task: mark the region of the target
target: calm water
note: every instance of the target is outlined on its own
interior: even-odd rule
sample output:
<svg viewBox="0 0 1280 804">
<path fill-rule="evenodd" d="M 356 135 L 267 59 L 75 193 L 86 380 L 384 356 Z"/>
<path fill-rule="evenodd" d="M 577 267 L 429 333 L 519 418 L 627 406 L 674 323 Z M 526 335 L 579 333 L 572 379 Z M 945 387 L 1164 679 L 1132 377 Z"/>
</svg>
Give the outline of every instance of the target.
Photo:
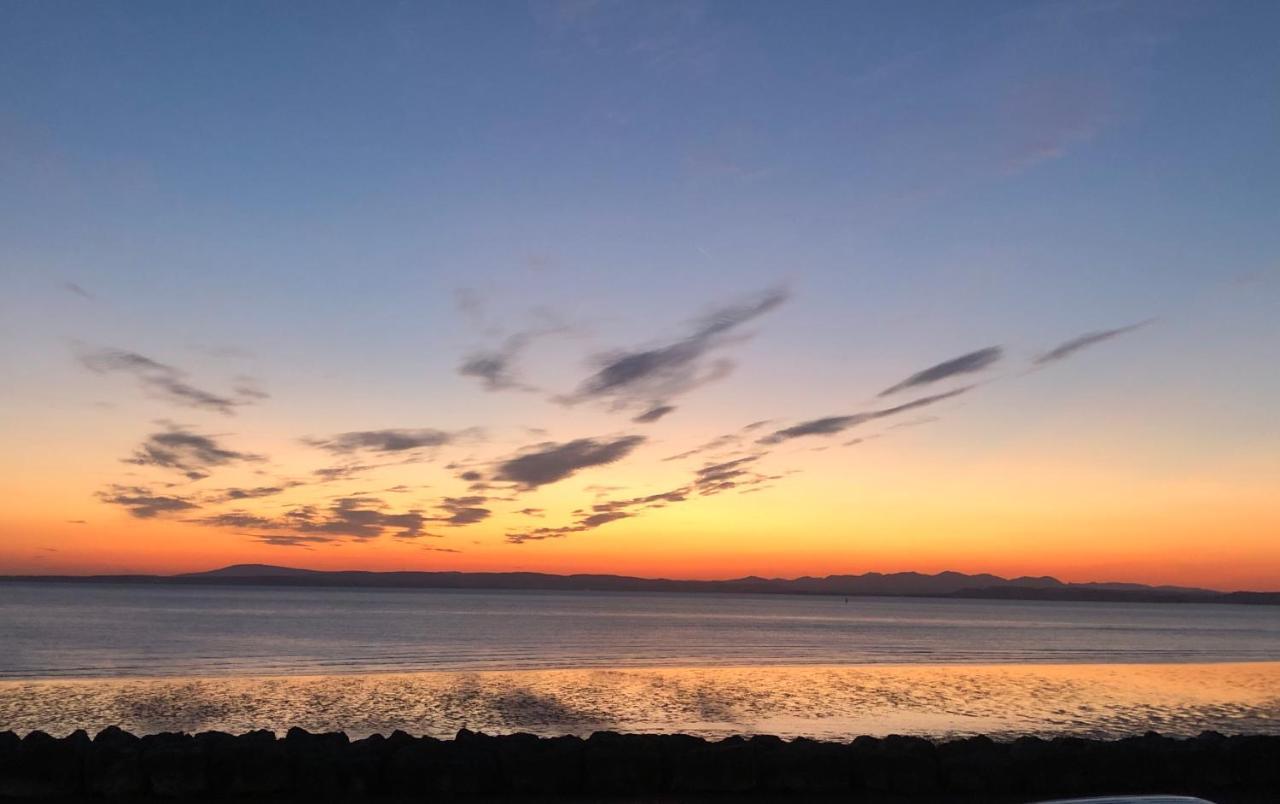
<svg viewBox="0 0 1280 804">
<path fill-rule="evenodd" d="M 307 589 L 130 585 L 0 583 L 0 678 L 25 679 L 88 677 L 302 675 L 346 673 L 644 667 L 907 663 L 1086 663 L 1280 661 L 1280 609 L 1258 606 L 1012 602 L 782 596 Z"/>
</svg>

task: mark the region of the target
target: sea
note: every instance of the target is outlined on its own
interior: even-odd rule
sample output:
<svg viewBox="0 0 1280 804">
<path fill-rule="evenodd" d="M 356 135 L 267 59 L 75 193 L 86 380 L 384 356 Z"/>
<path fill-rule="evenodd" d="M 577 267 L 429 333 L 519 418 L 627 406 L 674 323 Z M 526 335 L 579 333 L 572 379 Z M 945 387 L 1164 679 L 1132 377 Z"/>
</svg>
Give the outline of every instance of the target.
<svg viewBox="0 0 1280 804">
<path fill-rule="evenodd" d="M 446 736 L 462 726 L 495 732 L 586 733 L 595 730 L 686 732 L 707 735 L 763 733 L 831 738 L 898 732 L 928 735 L 1056 733 L 1108 736 L 1154 730 L 1190 735 L 1208 728 L 1231 732 L 1280 732 L 1280 609 L 1265 606 L 1011 601 L 774 595 L 359 589 L 141 584 L 0 582 L 0 729 L 62 731 L 120 725 L 139 731 L 305 727 L 362 734 L 395 729 Z"/>
</svg>

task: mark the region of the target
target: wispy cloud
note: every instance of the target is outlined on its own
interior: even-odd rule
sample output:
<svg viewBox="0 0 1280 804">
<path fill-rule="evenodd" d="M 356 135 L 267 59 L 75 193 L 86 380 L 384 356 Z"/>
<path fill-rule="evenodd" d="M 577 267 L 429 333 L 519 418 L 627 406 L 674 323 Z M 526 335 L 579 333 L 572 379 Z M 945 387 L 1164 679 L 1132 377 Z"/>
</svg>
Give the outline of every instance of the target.
<svg viewBox="0 0 1280 804">
<path fill-rule="evenodd" d="M 198 480 L 208 476 L 208 469 L 235 463 L 260 462 L 266 459 L 260 455 L 223 448 L 212 436 L 197 434 L 178 425 L 169 424 L 167 430 L 149 435 L 147 439 L 125 462 L 136 465 L 160 467 L 180 471 L 191 480 Z"/>
<path fill-rule="evenodd" d="M 537 341 L 549 336 L 569 331 L 570 327 L 558 321 L 555 315 L 542 309 L 537 314 L 545 323 L 508 335 L 495 347 L 475 350 L 466 355 L 457 370 L 461 376 L 479 379 L 482 389 L 492 392 L 510 390 L 533 392 L 540 389 L 521 378 L 518 364 L 525 351 Z"/>
<path fill-rule="evenodd" d="M 1141 322 L 1113 329 L 1097 331 L 1086 333 L 1062 343 L 1035 358 L 1033 362 L 1037 367 L 1063 360 L 1084 349 L 1136 330 L 1150 323 L 1150 321 Z"/>
<path fill-rule="evenodd" d="M 183 371 L 135 352 L 107 348 L 80 354 L 80 362 L 88 369 L 98 374 L 121 373 L 132 375 L 146 392 L 182 406 L 212 411 L 231 416 L 236 408 L 267 398 L 268 394 L 254 386 L 241 385 L 231 396 L 214 393 L 197 387 L 187 382 Z"/>
<path fill-rule="evenodd" d="M 463 497 L 446 497 L 438 504 L 445 515 L 437 519 L 452 526 L 463 526 L 477 523 L 486 519 L 492 514 L 491 510 L 481 506 L 488 499 L 484 496 L 475 495 Z"/>
<path fill-rule="evenodd" d="M 331 482 L 350 479 L 377 468 L 379 466 L 354 462 L 349 462 L 325 467 L 318 468 L 312 471 L 313 476 L 319 478 L 321 482 Z"/>
<path fill-rule="evenodd" d="M 480 331 L 487 340 L 501 338 L 497 344 L 475 349 L 465 355 L 457 369 L 458 375 L 477 379 L 484 390 L 494 392 L 510 390 L 532 392 L 540 389 L 521 378 L 519 363 L 522 356 L 534 343 L 549 336 L 570 332 L 572 327 L 563 322 L 558 314 L 546 308 L 536 308 L 528 312 L 534 323 L 512 332 L 509 317 L 489 317 L 487 300 L 475 289 L 459 288 L 456 293 L 457 306 L 472 326 Z"/>
<path fill-rule="evenodd" d="M 882 391 L 879 396 L 884 397 L 907 389 L 935 383 L 952 377 L 979 372 L 997 363 L 1003 357 L 1003 349 L 997 345 L 965 354 L 929 367 Z"/>
<path fill-rule="evenodd" d="M 266 534 L 253 536 L 255 541 L 273 546 L 298 547 L 310 548 L 316 544 L 326 544 L 339 541 L 332 537 L 313 535 L 293 535 Z"/>
<path fill-rule="evenodd" d="M 507 543 L 515 544 L 561 538 L 595 529 L 613 522 L 634 517 L 644 510 L 660 508 L 673 504 L 687 502 L 693 495 L 710 496 L 734 489 L 745 491 L 751 490 L 770 480 L 778 479 L 779 475 L 766 475 L 754 470 L 752 463 L 763 456 L 758 454 L 739 459 L 705 465 L 696 471 L 692 480 L 674 489 L 646 495 L 602 501 L 575 512 L 576 518 L 571 524 L 555 527 L 542 527 L 506 534 Z"/>
<path fill-rule="evenodd" d="M 455 433 L 429 428 L 415 429 L 390 429 L 346 432 L 325 438 L 303 438 L 303 443 L 336 454 L 349 454 L 359 452 L 382 453 L 395 453 L 447 445 L 462 437 L 476 437 L 479 431 L 471 430 Z"/>
<path fill-rule="evenodd" d="M 521 381 L 518 377 L 515 365 L 519 355 L 529 343 L 529 336 L 523 333 L 507 337 L 499 348 L 477 350 L 467 355 L 457 369 L 459 375 L 478 379 L 485 390 L 490 391 L 517 390 L 535 392 L 536 388 Z"/>
<path fill-rule="evenodd" d="M 131 515 L 138 518 L 149 519 L 161 514 L 190 510 L 200 507 L 189 499 L 176 496 L 157 494 L 147 487 L 114 485 L 107 490 L 97 493 L 98 498 L 105 503 L 125 508 Z"/>
<path fill-rule="evenodd" d="M 774 289 L 746 302 L 721 308 L 696 321 L 690 334 L 678 341 L 648 349 L 620 351 L 598 357 L 599 369 L 581 383 L 574 392 L 558 399 L 567 405 L 590 400 L 608 400 L 615 408 L 644 407 L 649 410 L 664 406 L 673 397 L 725 376 L 733 369 L 733 362 L 725 358 L 710 359 L 712 354 L 733 342 L 733 336 L 742 326 L 780 306 L 788 297 L 786 290 Z"/>
<path fill-rule="evenodd" d="M 267 535 L 273 539 L 286 538 L 308 543 L 332 540 L 341 537 L 364 541 L 388 534 L 400 538 L 410 538 L 424 534 L 425 524 L 432 519 L 417 510 L 393 512 L 378 498 L 359 496 L 346 496 L 332 499 L 326 508 L 319 509 L 314 506 L 302 506 L 277 517 L 266 516 L 244 511 L 234 511 L 210 515 L 191 520 L 194 524 L 250 530 L 281 531 L 280 535 L 273 533 Z M 326 537 L 321 539 L 300 537 Z"/>
<path fill-rule="evenodd" d="M 971 391 L 976 386 L 966 386 L 947 392 L 919 398 L 893 407 L 840 416 L 833 416 L 809 420 L 774 432 L 759 439 L 757 443 L 769 445 L 780 443 L 791 439 L 808 436 L 824 436 L 836 434 L 864 423 L 935 404 Z"/>
<path fill-rule="evenodd" d="M 650 423 L 655 422 L 675 411 L 677 407 L 670 405 L 658 405 L 647 410 L 633 417 L 631 422 L 638 423 Z"/>
<path fill-rule="evenodd" d="M 95 300 L 96 298 L 93 294 L 89 292 L 80 285 L 72 281 L 66 281 L 62 283 L 63 289 L 72 294 L 87 300 Z"/>
<path fill-rule="evenodd" d="M 297 482 L 290 482 L 275 486 L 262 486 L 247 488 L 232 487 L 223 490 L 214 495 L 214 501 L 222 503 L 254 499 L 278 495 L 290 488 L 301 484 Z"/>
<path fill-rule="evenodd" d="M 546 442 L 529 448 L 523 453 L 500 462 L 497 466 L 494 475 L 495 480 L 513 482 L 523 490 L 529 490 L 567 478 L 582 469 L 612 463 L 626 456 L 647 439 L 640 436 L 625 436 L 613 439 L 601 440 L 585 438 L 563 443 Z"/>
<path fill-rule="evenodd" d="M 750 423 L 733 432 L 720 435 L 688 450 L 663 458 L 665 462 L 682 460 L 697 455 L 707 453 L 726 453 L 731 454 L 739 449 L 744 439 L 751 433 L 769 424 L 770 420 L 763 420 Z"/>
</svg>

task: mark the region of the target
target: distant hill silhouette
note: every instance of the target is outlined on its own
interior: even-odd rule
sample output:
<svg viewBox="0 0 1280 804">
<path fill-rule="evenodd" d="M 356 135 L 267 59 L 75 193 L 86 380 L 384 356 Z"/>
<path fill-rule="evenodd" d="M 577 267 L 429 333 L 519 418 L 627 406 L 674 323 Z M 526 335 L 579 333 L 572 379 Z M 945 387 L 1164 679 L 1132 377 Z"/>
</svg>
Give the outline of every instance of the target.
<svg viewBox="0 0 1280 804">
<path fill-rule="evenodd" d="M 726 580 L 684 580 L 597 574 L 562 575 L 528 572 L 417 572 L 321 571 L 260 564 L 239 564 L 209 571 L 168 576 L 140 575 L 54 576 L 3 576 L 3 580 L 119 582 L 212 585 L 520 590 L 791 594 L 862 596 L 894 596 L 1073 601 L 1238 603 L 1280 605 L 1280 592 L 1222 592 L 1199 588 L 1121 583 L 1066 583 L 1050 576 L 1007 578 L 989 574 L 967 574 L 949 571 L 931 575 L 912 572 L 802 577 L 791 579 L 748 577 Z"/>
</svg>

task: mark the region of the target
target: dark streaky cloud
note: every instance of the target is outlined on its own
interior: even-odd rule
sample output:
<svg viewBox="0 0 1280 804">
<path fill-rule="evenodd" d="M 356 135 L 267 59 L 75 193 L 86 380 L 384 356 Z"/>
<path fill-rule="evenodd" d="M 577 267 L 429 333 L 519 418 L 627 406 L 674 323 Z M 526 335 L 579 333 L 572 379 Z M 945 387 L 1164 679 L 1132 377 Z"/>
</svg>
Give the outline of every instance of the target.
<svg viewBox="0 0 1280 804">
<path fill-rule="evenodd" d="M 705 465 L 697 471 L 691 481 L 682 486 L 663 492 L 628 498 L 611 500 L 595 503 L 589 509 L 576 511 L 577 518 L 572 524 L 556 527 L 544 527 L 506 534 L 506 542 L 513 544 L 561 538 L 597 528 L 614 521 L 635 517 L 639 511 L 664 507 L 670 504 L 686 502 L 691 495 L 710 496 L 741 487 L 753 487 L 778 477 L 760 474 L 749 468 L 749 464 L 760 458 L 761 453 L 734 460 Z"/>
<path fill-rule="evenodd" d="M 106 503 L 123 507 L 134 517 L 148 519 L 160 514 L 195 509 L 200 506 L 186 499 L 174 496 L 159 495 L 144 487 L 114 485 L 109 490 L 97 493 L 98 498 Z"/>
<path fill-rule="evenodd" d="M 273 546 L 302 547 L 310 549 L 311 545 L 330 543 L 337 541 L 335 538 L 315 535 L 274 535 L 258 535 L 254 537 L 255 541 Z"/>
<path fill-rule="evenodd" d="M 278 517 L 269 517 L 242 511 L 233 511 L 190 520 L 197 524 L 218 527 L 279 531 L 292 537 L 305 536 L 323 536 L 330 540 L 344 537 L 364 541 L 390 533 L 397 538 L 413 538 L 424 534 L 423 529 L 430 519 L 420 511 L 412 510 L 401 513 L 388 512 L 382 501 L 376 498 L 356 496 L 333 498 L 325 510 L 321 511 L 312 506 L 304 506 L 289 511 Z"/>
<path fill-rule="evenodd" d="M 638 423 L 650 423 L 655 422 L 676 410 L 676 407 L 671 405 L 657 405 L 633 417 L 631 422 Z"/>
<path fill-rule="evenodd" d="M 522 332 L 509 336 L 499 348 L 478 350 L 465 356 L 457 370 L 460 375 L 479 379 L 484 390 L 491 391 L 515 390 L 532 391 L 538 390 L 520 381 L 517 375 L 516 364 L 520 354 L 538 333 Z"/>
<path fill-rule="evenodd" d="M 348 454 L 359 451 L 387 453 L 442 446 L 451 443 L 457 438 L 457 434 L 429 428 L 420 429 L 389 429 L 341 433 L 324 439 L 312 438 L 303 439 L 304 443 L 337 454 Z"/>
<path fill-rule="evenodd" d="M 1035 358 L 1033 362 L 1037 367 L 1062 360 L 1077 352 L 1097 344 L 1128 333 L 1147 325 L 1150 321 L 1145 321 L 1109 330 L 1089 332 L 1062 343 Z"/>
<path fill-rule="evenodd" d="M 273 496 L 286 491 L 287 486 L 261 486 L 250 488 L 239 488 L 235 487 L 224 489 L 221 494 L 220 501 L 225 502 Z"/>
<path fill-rule="evenodd" d="M 185 372 L 135 352 L 113 349 L 101 349 L 81 355 L 80 360 L 85 367 L 99 374 L 115 372 L 132 374 L 146 391 L 183 406 L 213 411 L 227 415 L 233 414 L 235 407 L 248 404 L 266 398 L 268 394 L 255 387 L 243 386 L 237 389 L 235 396 L 221 395 L 201 389 L 190 384 L 185 380 Z"/>
<path fill-rule="evenodd" d="M 503 461 L 497 465 L 494 478 L 498 480 L 513 482 L 523 489 L 528 490 L 564 479 L 581 469 L 611 463 L 624 457 L 647 439 L 641 436 L 624 436 L 612 440 L 578 439 L 564 443 L 549 442 L 537 445 L 525 453 Z"/>
<path fill-rule="evenodd" d="M 879 396 L 887 396 L 909 388 L 930 384 L 955 376 L 977 372 L 986 369 L 1000 360 L 1003 355 L 1002 347 L 994 346 L 972 352 L 935 365 L 916 373 L 899 383 L 881 392 Z"/>
<path fill-rule="evenodd" d="M 61 286 L 67 291 L 75 295 L 88 300 L 95 300 L 96 297 L 76 282 L 70 281 L 64 281 Z"/>
<path fill-rule="evenodd" d="M 455 526 L 463 526 L 477 523 L 486 519 L 490 516 L 492 510 L 480 506 L 488 499 L 484 496 L 475 495 L 463 497 L 446 497 L 438 505 L 447 515 L 437 520 Z"/>
<path fill-rule="evenodd" d="M 207 477 L 207 469 L 239 462 L 259 462 L 265 460 L 264 456 L 223 448 L 213 437 L 195 433 L 176 425 L 169 425 L 169 429 L 163 432 L 151 434 L 126 462 L 137 465 L 161 467 L 181 471 L 190 479 L 195 480 Z"/>
<path fill-rule="evenodd" d="M 975 387 L 971 385 L 952 390 L 947 392 L 919 398 L 892 407 L 848 415 L 827 417 L 806 421 L 774 432 L 759 439 L 758 444 L 776 444 L 799 437 L 832 435 L 864 423 L 935 404 L 968 392 Z"/>
<path fill-rule="evenodd" d="M 730 334 L 741 326 L 781 305 L 788 297 L 783 289 L 774 289 L 749 302 L 721 308 L 697 321 L 691 334 L 676 342 L 649 349 L 611 353 L 600 358 L 601 367 L 583 382 L 576 391 L 558 400 L 568 404 L 597 399 L 610 399 L 617 408 L 647 405 L 651 409 L 662 405 L 664 400 L 724 376 L 733 368 L 732 362 L 724 359 L 710 361 L 706 359 L 710 353 L 730 343 Z"/>
</svg>

